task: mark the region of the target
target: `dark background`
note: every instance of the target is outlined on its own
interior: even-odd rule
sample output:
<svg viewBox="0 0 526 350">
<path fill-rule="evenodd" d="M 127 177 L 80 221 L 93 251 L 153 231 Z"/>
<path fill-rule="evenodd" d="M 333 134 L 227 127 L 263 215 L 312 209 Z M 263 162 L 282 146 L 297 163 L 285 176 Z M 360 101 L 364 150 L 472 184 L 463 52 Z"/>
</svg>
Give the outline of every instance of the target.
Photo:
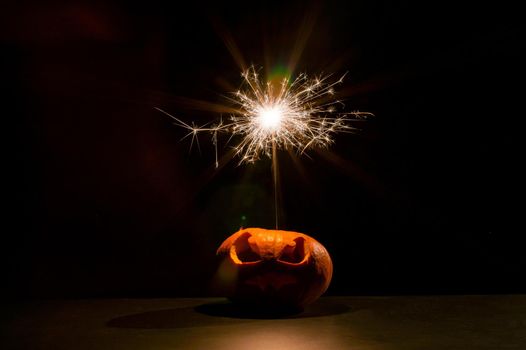
<svg viewBox="0 0 526 350">
<path fill-rule="evenodd" d="M 337 2 L 255 2 L 215 4 L 147 1 L 137 5 L 108 1 L 39 2 L 5 5 L 2 15 L 0 58 L 4 152 L 4 221 L 2 229 L 2 291 L 16 297 L 210 296 L 208 287 L 215 271 L 215 248 L 241 226 L 273 227 L 272 188 L 269 159 L 239 168 L 234 161 L 215 172 L 212 145 L 207 135 L 201 138 L 202 155 L 179 140 L 185 133 L 152 107 L 158 106 L 185 120 L 201 123 L 219 115 L 197 109 L 188 99 L 222 103 L 223 96 L 241 83 L 239 69 L 222 40 L 228 31 L 248 63 L 264 66 L 268 56 L 272 65 L 285 64 L 303 24 L 315 23 L 296 71 L 349 73 L 339 91 L 347 103 L 346 109 L 373 112 L 375 117 L 356 126 L 362 130 L 355 135 L 336 135 L 334 147 L 297 160 L 283 152 L 279 154 L 283 205 L 282 228 L 311 234 L 329 249 L 336 268 L 329 294 L 526 293 L 526 259 L 521 238 L 524 233 L 522 183 L 521 120 L 524 116 L 523 59 L 520 54 L 525 48 L 520 12 L 501 3 L 462 5 L 455 3 L 359 1 Z"/>
</svg>

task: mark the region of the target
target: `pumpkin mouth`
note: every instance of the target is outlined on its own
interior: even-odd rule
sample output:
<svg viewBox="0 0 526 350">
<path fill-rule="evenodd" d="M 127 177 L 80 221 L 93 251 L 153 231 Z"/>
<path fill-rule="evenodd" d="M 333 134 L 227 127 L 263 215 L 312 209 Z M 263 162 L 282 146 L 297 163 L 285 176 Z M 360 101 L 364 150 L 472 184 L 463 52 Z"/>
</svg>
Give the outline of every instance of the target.
<svg viewBox="0 0 526 350">
<path fill-rule="evenodd" d="M 263 262 L 260 249 L 254 237 L 249 232 L 245 232 L 234 242 L 230 248 L 230 258 L 235 264 L 244 265 L 255 265 Z M 305 247 L 306 240 L 302 237 L 297 237 L 286 245 L 279 254 L 273 259 L 282 264 L 292 266 L 298 266 L 306 264 L 310 256 Z"/>
</svg>

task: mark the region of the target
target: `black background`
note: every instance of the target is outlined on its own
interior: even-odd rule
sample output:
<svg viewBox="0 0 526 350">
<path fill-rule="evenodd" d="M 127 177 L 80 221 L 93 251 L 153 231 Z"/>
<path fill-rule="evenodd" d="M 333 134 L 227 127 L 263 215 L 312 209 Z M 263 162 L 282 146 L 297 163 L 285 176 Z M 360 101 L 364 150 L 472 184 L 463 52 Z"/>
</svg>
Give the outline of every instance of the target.
<svg viewBox="0 0 526 350">
<path fill-rule="evenodd" d="M 219 115 L 197 109 L 188 99 L 222 103 L 223 96 L 241 83 L 240 71 L 222 39 L 229 33 L 248 63 L 260 66 L 285 64 L 304 23 L 314 23 L 296 71 L 349 73 L 339 90 L 348 110 L 372 111 L 376 116 L 357 126 L 362 130 L 355 135 L 337 135 L 333 147 L 296 160 L 284 152 L 279 153 L 282 200 L 282 228 L 311 234 L 329 249 L 336 268 L 329 294 L 526 293 L 523 214 L 521 128 L 524 92 L 521 21 L 520 12 L 501 3 L 477 4 L 362 1 L 342 2 L 232 2 L 217 4 L 148 1 L 135 5 L 110 1 L 37 2 L 7 5 L 1 16 L 2 127 L 4 138 L 4 222 L 2 232 L 2 282 L 4 292 L 20 297 L 197 296 L 210 295 L 208 287 L 215 271 L 215 248 L 241 226 L 273 227 L 272 185 L 268 158 L 247 167 L 231 162 L 217 172 L 214 168 L 213 147 L 207 135 L 201 138 L 202 155 L 180 139 L 185 133 L 153 107 L 158 106 L 185 120 L 201 123 Z"/>
</svg>

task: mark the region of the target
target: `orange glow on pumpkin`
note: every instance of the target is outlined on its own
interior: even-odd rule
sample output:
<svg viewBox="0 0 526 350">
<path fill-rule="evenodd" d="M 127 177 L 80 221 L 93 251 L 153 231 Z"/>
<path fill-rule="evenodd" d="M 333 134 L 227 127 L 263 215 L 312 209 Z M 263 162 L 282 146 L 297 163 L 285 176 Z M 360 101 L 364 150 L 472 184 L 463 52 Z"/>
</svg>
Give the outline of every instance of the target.
<svg viewBox="0 0 526 350">
<path fill-rule="evenodd" d="M 333 270 L 332 261 L 326 249 L 318 241 L 307 235 L 297 232 L 256 228 L 247 228 L 236 232 L 224 241 L 216 252 L 222 259 L 218 274 L 222 284 L 224 293 L 233 301 L 262 305 L 302 308 L 311 303 L 321 296 L 329 286 Z"/>
</svg>

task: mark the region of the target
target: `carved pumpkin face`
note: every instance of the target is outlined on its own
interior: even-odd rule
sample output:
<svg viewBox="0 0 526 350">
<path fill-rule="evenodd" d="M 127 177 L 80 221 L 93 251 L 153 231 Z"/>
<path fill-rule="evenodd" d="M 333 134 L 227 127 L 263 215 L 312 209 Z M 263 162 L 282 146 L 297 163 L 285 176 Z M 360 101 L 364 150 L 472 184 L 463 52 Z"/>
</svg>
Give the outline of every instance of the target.
<svg viewBox="0 0 526 350">
<path fill-rule="evenodd" d="M 327 250 L 318 242 L 310 236 L 296 232 L 255 228 L 246 228 L 234 233 L 222 243 L 217 252 L 222 261 L 218 274 L 224 291 L 231 300 L 259 305 L 278 306 L 301 308 L 311 303 L 324 293 L 328 287 L 332 276 L 333 266 Z"/>
</svg>

